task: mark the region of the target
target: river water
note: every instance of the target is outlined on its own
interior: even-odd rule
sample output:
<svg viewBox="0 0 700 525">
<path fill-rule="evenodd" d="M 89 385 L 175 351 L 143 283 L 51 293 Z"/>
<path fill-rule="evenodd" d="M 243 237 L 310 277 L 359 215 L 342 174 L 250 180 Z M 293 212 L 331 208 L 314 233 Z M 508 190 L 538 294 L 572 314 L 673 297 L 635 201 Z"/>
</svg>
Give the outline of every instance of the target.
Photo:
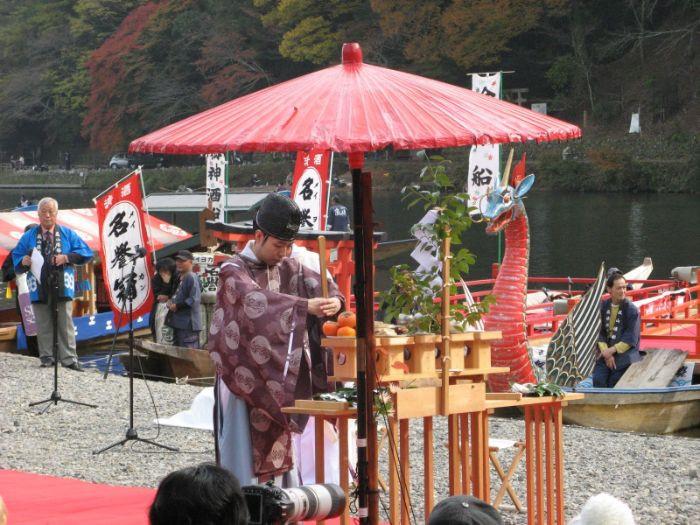
<svg viewBox="0 0 700 525">
<path fill-rule="evenodd" d="M 542 192 L 533 191 L 524 199 L 530 225 L 531 248 L 530 253 L 530 274 L 534 276 L 594 276 L 601 261 L 626 271 L 640 264 L 646 255 L 653 258 L 654 270 L 650 278 L 668 278 L 673 266 L 700 265 L 700 198 L 696 195 L 667 194 L 594 194 Z M 407 208 L 398 191 L 374 191 L 374 205 L 377 230 L 386 231 L 389 240 L 410 238 L 410 228 L 425 212 L 418 207 Z M 467 279 L 489 278 L 491 263 L 496 262 L 498 250 L 497 237 L 484 234 L 484 224 L 474 224 L 465 236 L 465 244 L 478 258 Z M 95 190 L 51 190 L 50 194 L 59 200 L 61 208 L 91 207 Z M 388 283 L 387 269 L 392 265 L 411 262 L 408 252 L 377 263 L 377 289 L 384 289 Z M 18 205 L 22 191 L 12 189 L 0 191 L 0 210 Z M 35 201 L 43 196 L 34 189 L 23 193 Z"/>
<path fill-rule="evenodd" d="M 530 227 L 530 274 L 534 276 L 594 276 L 601 262 L 605 261 L 606 267 L 615 266 L 626 271 L 641 264 L 646 255 L 652 258 L 655 267 L 650 278 L 668 278 L 671 269 L 677 266 L 700 265 L 700 198 L 696 195 L 662 194 L 599 194 L 532 192 L 524 199 Z M 408 238 L 410 227 L 425 213 L 416 207 L 407 210 L 398 192 L 375 192 L 374 201 L 377 229 L 386 231 L 390 239 Z M 497 261 L 498 247 L 497 237 L 486 235 L 484 224 L 473 224 L 464 237 L 466 247 L 477 255 L 477 262 L 471 269 L 468 279 L 490 278 L 490 265 Z M 383 289 L 387 283 L 385 270 L 392 265 L 411 262 L 408 253 L 378 263 L 377 289 Z"/>
</svg>

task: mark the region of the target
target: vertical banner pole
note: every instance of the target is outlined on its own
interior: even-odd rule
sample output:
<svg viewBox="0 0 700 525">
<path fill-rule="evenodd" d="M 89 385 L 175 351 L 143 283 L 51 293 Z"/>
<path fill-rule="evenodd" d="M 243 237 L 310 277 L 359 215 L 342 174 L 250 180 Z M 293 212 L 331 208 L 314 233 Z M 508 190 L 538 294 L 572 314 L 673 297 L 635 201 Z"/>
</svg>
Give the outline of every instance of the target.
<svg viewBox="0 0 700 525">
<path fill-rule="evenodd" d="M 223 222 L 228 224 L 229 220 L 229 215 L 227 203 L 227 194 L 229 186 L 229 180 L 231 160 L 231 152 L 226 151 L 226 162 L 224 174 L 224 185 L 222 198 L 223 200 Z M 235 151 L 233 156 L 235 159 Z"/>
</svg>

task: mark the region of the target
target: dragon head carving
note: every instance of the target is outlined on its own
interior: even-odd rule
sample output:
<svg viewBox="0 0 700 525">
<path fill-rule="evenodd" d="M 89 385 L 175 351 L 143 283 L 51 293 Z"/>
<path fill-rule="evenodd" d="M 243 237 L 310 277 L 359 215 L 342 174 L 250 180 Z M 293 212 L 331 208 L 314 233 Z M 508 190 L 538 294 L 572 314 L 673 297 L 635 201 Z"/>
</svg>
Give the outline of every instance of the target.
<svg viewBox="0 0 700 525">
<path fill-rule="evenodd" d="M 481 214 L 489 223 L 486 229 L 487 233 L 494 234 L 502 230 L 512 221 L 524 212 L 523 198 L 534 184 L 535 176 L 532 174 L 525 176 L 525 155 L 515 167 L 510 178 L 510 184 L 505 180 L 498 186 L 483 197 L 479 206 Z"/>
</svg>

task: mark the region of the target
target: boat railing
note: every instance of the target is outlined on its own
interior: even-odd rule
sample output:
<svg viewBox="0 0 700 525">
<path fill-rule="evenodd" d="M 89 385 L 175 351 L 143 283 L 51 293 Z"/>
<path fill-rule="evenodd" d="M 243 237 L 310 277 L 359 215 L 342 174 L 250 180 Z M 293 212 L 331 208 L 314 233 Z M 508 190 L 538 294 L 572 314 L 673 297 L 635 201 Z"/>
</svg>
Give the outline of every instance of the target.
<svg viewBox="0 0 700 525">
<path fill-rule="evenodd" d="M 689 348 L 689 357 L 700 358 L 700 285 L 696 284 L 695 286 L 685 288 L 674 294 L 667 294 L 662 304 L 655 307 L 653 303 L 642 305 L 641 312 L 642 336 L 647 340 L 661 340 L 677 342 L 680 348 Z"/>
<path fill-rule="evenodd" d="M 668 319 L 677 317 L 690 318 L 693 311 L 697 316 L 698 306 L 697 294 L 700 286 L 689 287 L 688 283 L 675 280 L 645 279 L 647 280 L 629 280 L 630 285 L 641 284 L 641 288 L 629 290 L 626 295 L 634 302 L 646 302 L 639 308 L 643 321 L 642 334 L 651 336 L 654 327 L 658 331 L 659 324 Z M 547 337 L 555 333 L 562 321 L 566 318 L 566 314 L 554 314 L 554 301 L 547 301 L 526 307 L 526 318 L 527 334 L 529 338 Z M 566 285 L 566 289 L 547 289 L 553 294 L 569 291 L 568 286 L 572 287 L 567 307 L 567 312 L 576 304 L 589 285 L 596 281 L 592 278 L 529 277 L 528 288 L 535 284 L 546 284 L 551 286 Z M 474 301 L 479 302 L 484 297 L 491 294 L 495 279 L 480 279 L 466 282 Z M 451 302 L 455 304 L 465 301 L 465 294 L 461 293 L 451 296 Z M 694 340 L 698 336 L 678 335 L 678 340 Z M 700 356 L 697 341 L 695 347 L 695 355 Z M 542 291 L 542 289 L 533 288 L 532 292 Z M 662 338 L 669 338 L 668 333 Z M 375 303 L 375 311 L 379 308 Z M 436 303 L 441 300 L 436 298 Z M 605 293 L 604 298 L 609 297 Z M 671 326 L 669 333 L 673 331 Z"/>
</svg>

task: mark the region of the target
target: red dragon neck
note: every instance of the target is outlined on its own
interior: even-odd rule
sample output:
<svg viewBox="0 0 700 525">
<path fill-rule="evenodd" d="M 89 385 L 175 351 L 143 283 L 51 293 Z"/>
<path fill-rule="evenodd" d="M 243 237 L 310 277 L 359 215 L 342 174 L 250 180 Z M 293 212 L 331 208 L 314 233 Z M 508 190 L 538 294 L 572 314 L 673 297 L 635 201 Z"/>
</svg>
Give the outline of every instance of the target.
<svg viewBox="0 0 700 525">
<path fill-rule="evenodd" d="M 519 216 L 510 222 L 505 229 L 505 254 L 492 293 L 497 300 L 484 319 L 485 330 L 501 330 L 503 339 L 492 346 L 492 366 L 506 366 L 510 368 L 510 373 L 490 376 L 489 383 L 493 391 L 507 391 L 512 382 L 522 383 L 535 381 L 531 363 L 527 348 L 525 323 L 529 257 L 529 232 L 528 221 L 525 211 L 521 210 Z"/>
</svg>

